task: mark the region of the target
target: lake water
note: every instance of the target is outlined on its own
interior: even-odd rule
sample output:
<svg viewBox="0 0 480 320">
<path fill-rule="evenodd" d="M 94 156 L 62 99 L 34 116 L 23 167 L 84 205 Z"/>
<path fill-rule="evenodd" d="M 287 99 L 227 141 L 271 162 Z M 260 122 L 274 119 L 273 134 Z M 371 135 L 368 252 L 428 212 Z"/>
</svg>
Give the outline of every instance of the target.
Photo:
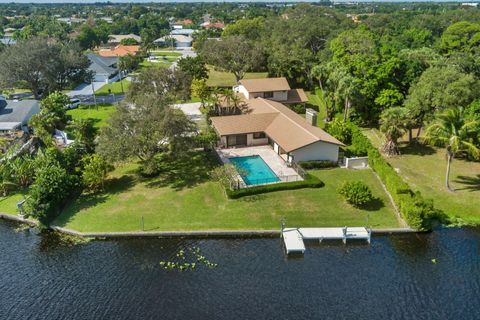
<svg viewBox="0 0 480 320">
<path fill-rule="evenodd" d="M 308 244 L 304 257 L 286 258 L 280 239 L 172 240 L 148 239 L 135 239 L 115 241 L 96 241 L 74 246 L 63 245 L 46 236 L 39 236 L 33 231 L 14 231 L 17 225 L 0 220 L 0 319 L 480 319 L 480 229 L 471 228 L 442 230 L 423 235 L 375 236 L 371 245 L 350 242 L 347 246 L 339 243 Z M 202 266 L 190 271 L 163 270 L 159 261 L 174 261 L 179 250 L 189 251 L 193 247 L 200 248 L 202 255 L 219 266 L 212 269 Z"/>
</svg>

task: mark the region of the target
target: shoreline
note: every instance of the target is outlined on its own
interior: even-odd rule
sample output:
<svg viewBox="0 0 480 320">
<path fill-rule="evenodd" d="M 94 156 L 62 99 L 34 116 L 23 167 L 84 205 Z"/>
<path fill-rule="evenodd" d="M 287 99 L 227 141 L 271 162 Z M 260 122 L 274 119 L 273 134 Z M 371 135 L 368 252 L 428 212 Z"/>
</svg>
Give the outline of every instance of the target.
<svg viewBox="0 0 480 320">
<path fill-rule="evenodd" d="M 115 232 L 81 232 L 66 228 L 51 225 L 50 229 L 65 234 L 85 238 L 92 238 L 97 240 L 131 238 L 272 238 L 281 236 L 281 230 L 206 230 L 184 231 L 137 231 Z M 384 234 L 394 234 L 419 233 L 419 231 L 409 228 L 376 228 L 371 229 L 372 233 L 377 235 Z M 35 221 L 12 215 L 0 213 L 0 219 L 36 226 L 39 224 Z"/>
</svg>

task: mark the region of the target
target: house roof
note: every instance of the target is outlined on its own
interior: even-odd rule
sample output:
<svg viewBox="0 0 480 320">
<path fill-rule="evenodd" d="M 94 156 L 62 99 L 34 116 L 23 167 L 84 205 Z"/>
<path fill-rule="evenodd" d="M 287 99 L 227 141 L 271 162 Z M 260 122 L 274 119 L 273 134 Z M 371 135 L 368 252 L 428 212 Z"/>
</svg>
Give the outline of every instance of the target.
<svg viewBox="0 0 480 320">
<path fill-rule="evenodd" d="M 31 116 L 39 112 L 40 110 L 39 105 L 39 101 L 35 100 L 0 100 L 0 130 L 9 130 L 13 129 L 18 126 L 27 123 Z"/>
<path fill-rule="evenodd" d="M 173 24 L 180 25 L 184 25 L 193 24 L 193 21 L 190 19 L 186 19 L 182 20 L 178 20 L 174 22 L 176 23 Z"/>
<path fill-rule="evenodd" d="M 251 99 L 246 101 L 248 105 L 247 113 L 242 115 L 233 116 L 211 117 L 212 124 L 220 135 L 226 135 L 241 134 L 257 132 L 264 132 L 287 152 L 293 151 L 319 141 L 339 145 L 343 145 L 342 143 L 321 129 L 311 125 L 305 121 L 305 119 L 281 103 L 261 98 Z"/>
<path fill-rule="evenodd" d="M 133 34 L 121 35 L 113 35 L 113 34 L 108 36 L 109 38 L 109 42 L 118 42 L 118 43 L 125 39 L 134 39 L 138 42 L 141 42 L 141 37 L 137 35 Z"/>
<path fill-rule="evenodd" d="M 170 35 L 184 35 L 189 36 L 196 32 L 192 29 L 175 29 L 170 32 Z"/>
<path fill-rule="evenodd" d="M 284 103 L 288 104 L 299 103 L 303 103 L 308 101 L 308 98 L 305 93 L 303 89 L 290 89 L 288 93 L 288 97 L 287 101 L 281 101 Z"/>
<path fill-rule="evenodd" d="M 168 40 L 173 38 L 175 41 L 176 42 L 189 43 L 193 41 L 193 40 L 191 37 L 183 35 L 168 35 L 170 36 L 162 37 L 154 41 L 155 42 L 163 42 L 168 41 Z"/>
<path fill-rule="evenodd" d="M 291 89 L 285 77 L 280 77 L 278 78 L 252 79 L 244 79 L 240 80 L 240 84 L 243 85 L 248 92 L 262 92 L 281 91 L 285 91 Z"/>
<path fill-rule="evenodd" d="M 102 49 L 98 51 L 98 54 L 103 57 L 122 57 L 128 55 L 136 55 L 139 50 L 140 50 L 140 46 L 136 45 L 119 45 L 114 48 L 110 49 Z"/>
<path fill-rule="evenodd" d="M 205 22 L 201 24 L 202 27 L 207 29 L 210 28 L 225 28 L 225 24 L 222 22 L 213 22 L 215 23 L 209 22 Z"/>
<path fill-rule="evenodd" d="M 110 75 L 115 74 L 118 70 L 116 66 L 117 62 L 118 64 L 118 59 L 115 55 L 115 57 L 103 57 L 96 54 L 87 54 L 87 56 L 91 63 L 89 70 L 94 72 L 97 74 L 105 74 Z"/>
</svg>

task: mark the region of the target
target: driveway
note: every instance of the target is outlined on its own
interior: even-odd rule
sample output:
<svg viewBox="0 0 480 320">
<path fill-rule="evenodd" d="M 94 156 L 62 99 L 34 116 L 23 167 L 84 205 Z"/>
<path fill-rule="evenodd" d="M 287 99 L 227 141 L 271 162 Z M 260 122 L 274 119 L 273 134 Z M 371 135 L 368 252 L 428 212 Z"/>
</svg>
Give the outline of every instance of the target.
<svg viewBox="0 0 480 320">
<path fill-rule="evenodd" d="M 70 97 L 82 96 L 93 95 L 92 84 L 87 84 L 85 83 L 80 85 L 73 90 L 66 94 Z M 106 84 L 105 82 L 93 82 L 94 91 L 95 90 L 97 90 Z"/>
<path fill-rule="evenodd" d="M 175 104 L 174 107 L 175 108 L 182 110 L 191 120 L 197 121 L 202 119 L 203 115 L 200 110 L 201 105 L 200 101 L 195 103 L 194 103 Z"/>
<path fill-rule="evenodd" d="M 192 47 L 185 47 L 187 48 L 174 50 L 172 52 L 180 53 L 182 55 L 179 59 L 181 58 L 192 57 L 196 57 L 197 55 L 195 51 L 194 52 Z M 177 61 L 173 62 L 169 68 L 173 70 L 175 70 L 177 65 Z"/>
</svg>

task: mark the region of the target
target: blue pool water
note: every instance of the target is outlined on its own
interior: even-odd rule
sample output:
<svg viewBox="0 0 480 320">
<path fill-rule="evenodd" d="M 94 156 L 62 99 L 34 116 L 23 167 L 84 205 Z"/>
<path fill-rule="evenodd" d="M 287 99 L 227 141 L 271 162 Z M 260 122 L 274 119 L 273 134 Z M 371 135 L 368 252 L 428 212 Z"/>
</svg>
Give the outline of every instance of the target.
<svg viewBox="0 0 480 320">
<path fill-rule="evenodd" d="M 256 156 L 235 157 L 229 159 L 239 170 L 242 177 L 247 186 L 253 185 L 276 182 L 280 180 L 271 169 L 260 156 L 256 155 Z"/>
</svg>

